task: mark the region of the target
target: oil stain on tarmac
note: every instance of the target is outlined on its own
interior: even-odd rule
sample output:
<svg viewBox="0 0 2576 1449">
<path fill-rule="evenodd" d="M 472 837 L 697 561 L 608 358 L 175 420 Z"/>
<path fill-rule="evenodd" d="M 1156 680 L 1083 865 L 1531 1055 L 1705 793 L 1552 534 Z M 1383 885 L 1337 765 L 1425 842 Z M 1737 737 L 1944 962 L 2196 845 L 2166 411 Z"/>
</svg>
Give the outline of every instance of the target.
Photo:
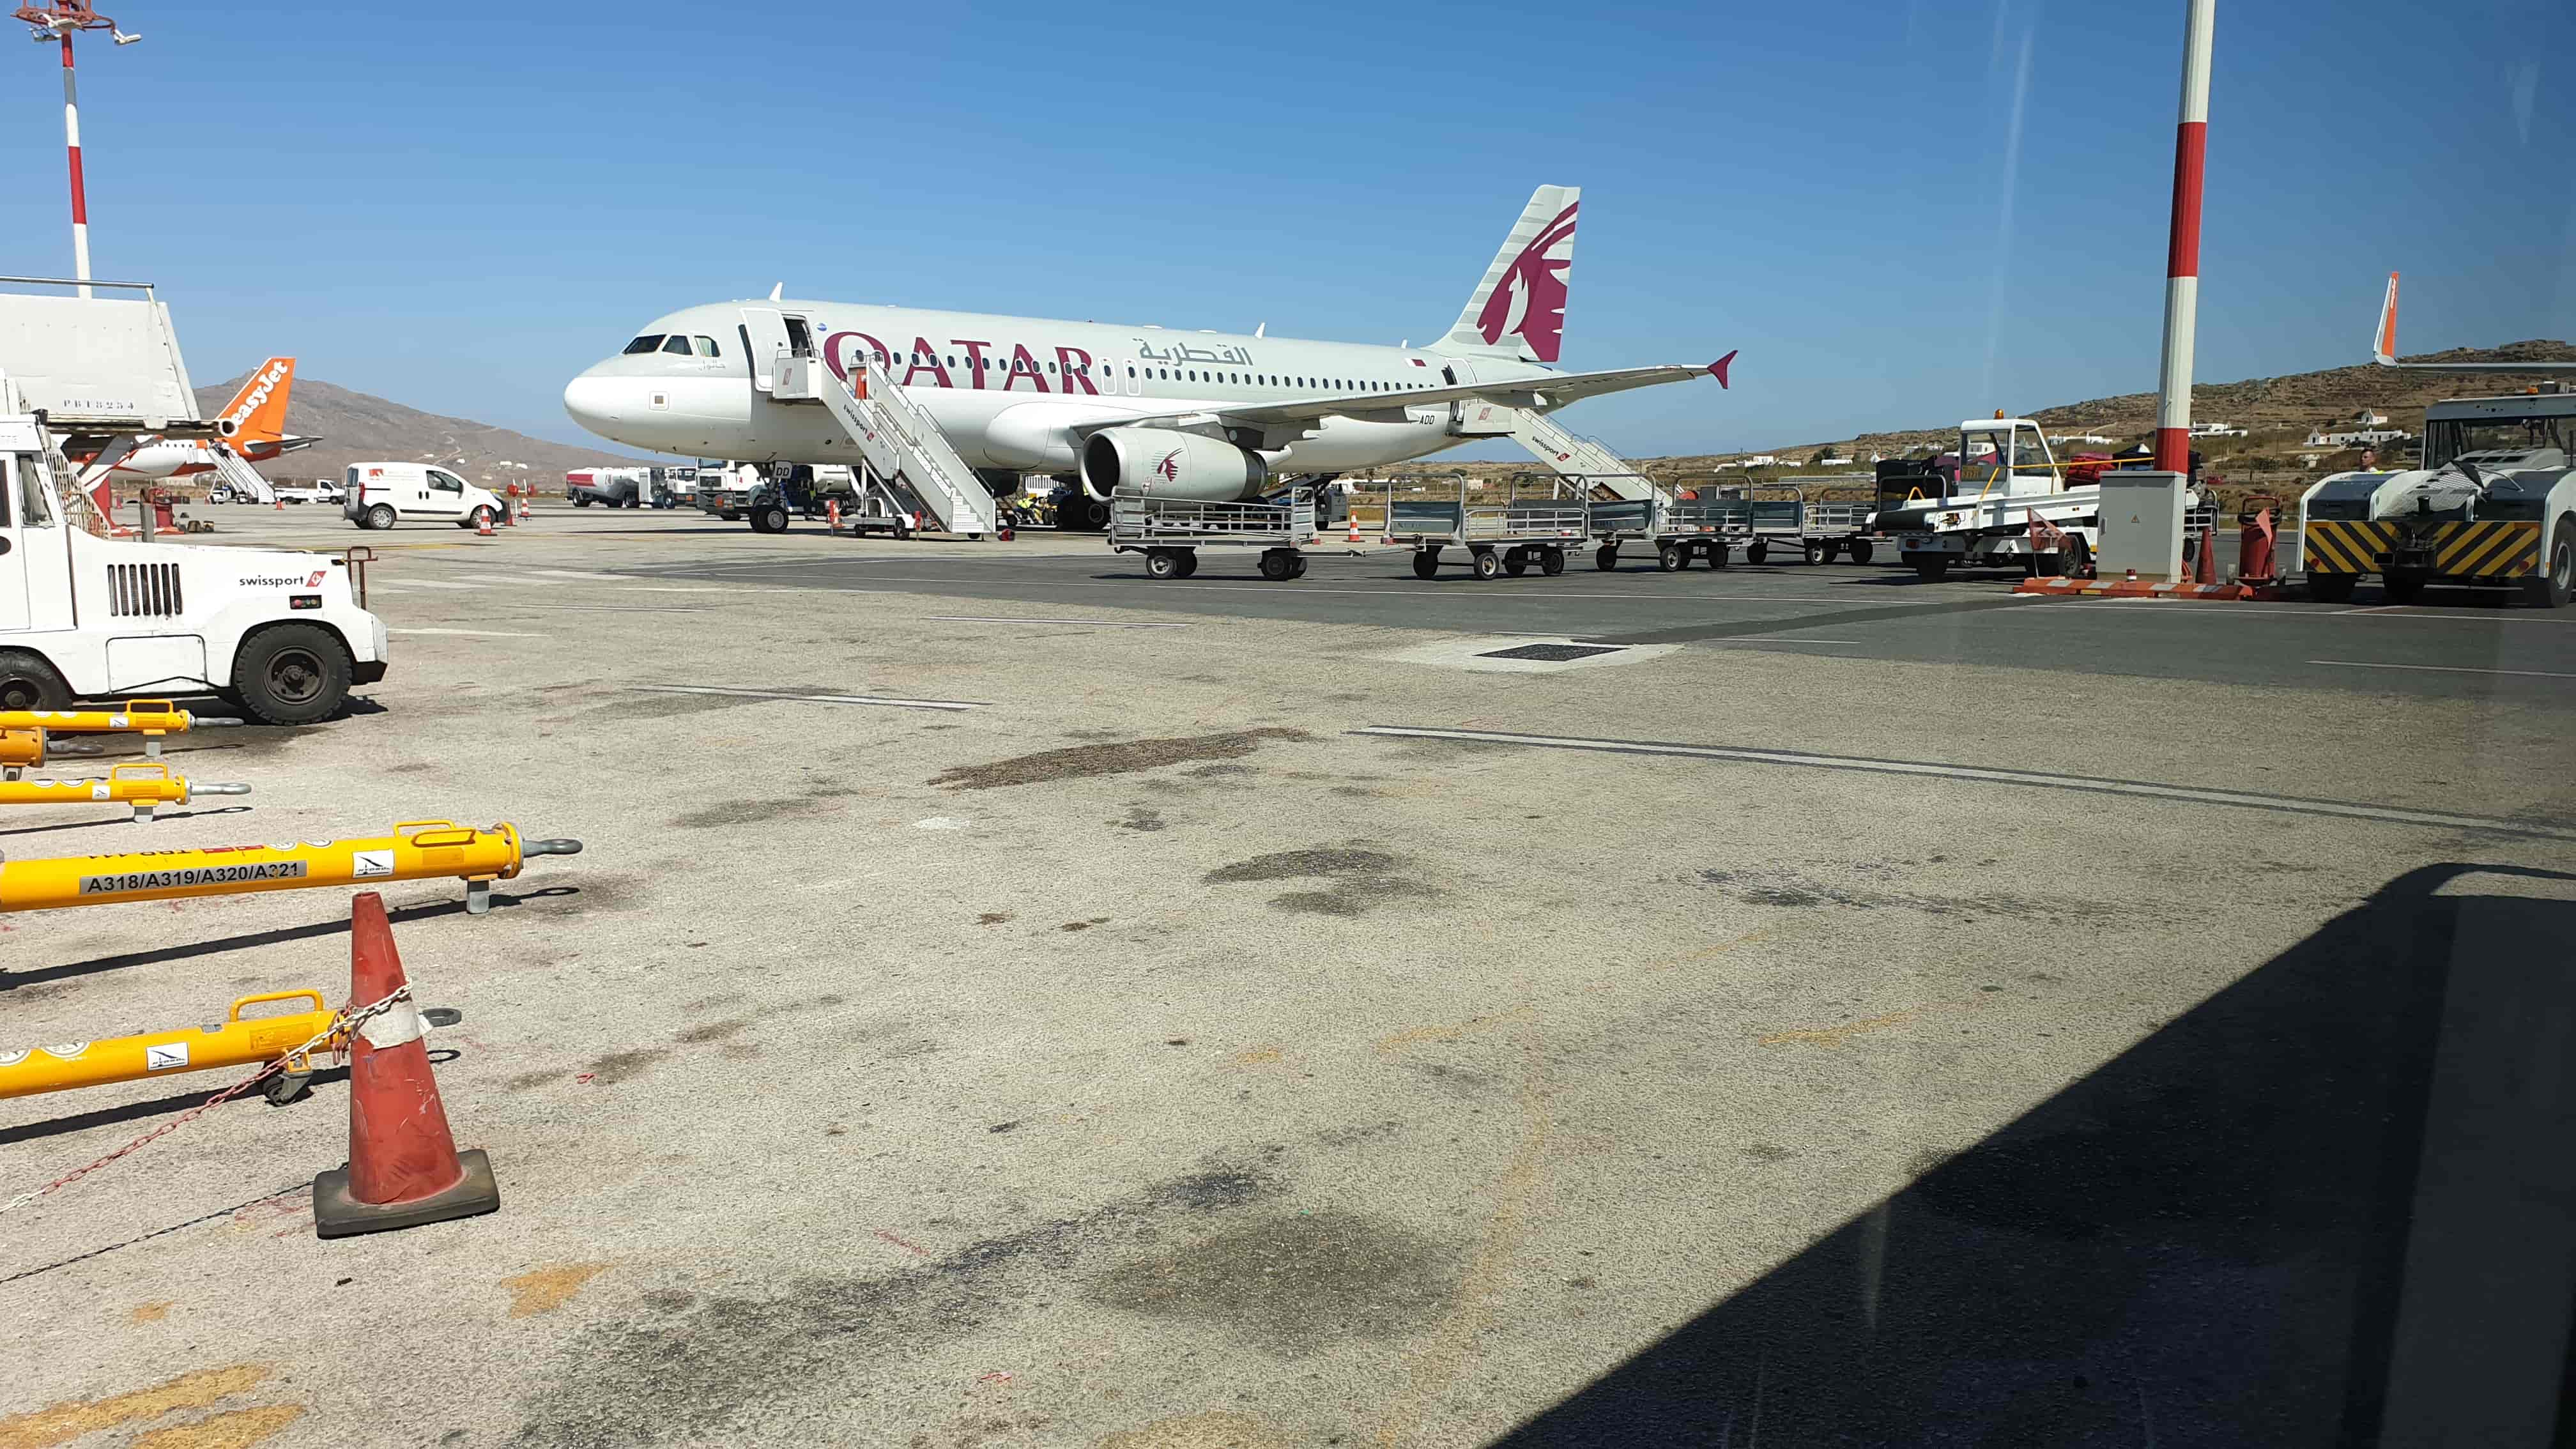
<svg viewBox="0 0 2576 1449">
<path fill-rule="evenodd" d="M 1058 780 L 1124 774 L 1179 764 L 1238 759 L 1250 755 L 1270 741 L 1301 742 L 1314 738 L 1305 731 L 1278 726 L 1196 736 L 1142 739 L 1060 748 L 978 765 L 954 767 L 933 778 L 931 784 L 957 790 L 977 790 Z"/>
<path fill-rule="evenodd" d="M 1407 858 L 1353 844 L 1344 846 L 1322 846 L 1260 855 L 1205 873 L 1202 883 L 1216 885 L 1293 880 L 1319 880 L 1328 883 L 1321 888 L 1290 892 L 1272 898 L 1268 903 L 1274 909 L 1291 913 L 1354 917 L 1366 914 L 1372 907 L 1396 899 L 1425 899 L 1445 892 L 1401 873 L 1413 864 Z"/>
<path fill-rule="evenodd" d="M 818 1389 L 877 1373 L 919 1351 L 1017 1316 L 1050 1279 L 1101 1257 L 1158 1249 L 1165 1235 L 1276 1203 L 1288 1189 L 1266 1163 L 1248 1167 L 1219 1161 L 1073 1216 L 966 1245 L 918 1266 L 883 1273 L 815 1272 L 740 1293 L 659 1288 L 639 1294 L 630 1310 L 580 1330 L 557 1377 L 527 1400 L 520 1443 L 533 1445 L 716 1442 L 752 1437 L 746 1418 Z M 1448 1281 L 1444 1252 L 1397 1230 L 1327 1216 L 1318 1227 L 1279 1229 L 1266 1218 L 1227 1222 L 1201 1247 L 1170 1252 L 1168 1274 L 1112 1267 L 1097 1276 L 1107 1293 L 1136 1298 L 1145 1312 L 1182 1312 L 1182 1294 L 1151 1289 L 1153 1277 L 1177 1275 L 1210 1318 L 1294 1346 L 1338 1334 L 1329 1320 L 1346 1316 L 1360 1332 L 1400 1331 L 1415 1312 L 1379 1295 L 1431 1290 Z M 875 1250 L 873 1235 L 854 1224 L 849 1245 L 812 1244 L 806 1261 L 822 1263 Z M 1273 1287 L 1229 1281 L 1229 1271 L 1259 1275 L 1272 1268 L 1291 1269 L 1291 1278 Z M 1262 1293 L 1324 1295 L 1301 1306 L 1264 1306 Z"/>
<path fill-rule="evenodd" d="M 1387 1340 L 1407 1335 L 1438 1319 L 1456 1293 L 1461 1263 L 1456 1250 L 1381 1217 L 1337 1210 L 1263 1215 L 1173 1251 L 1137 1259 L 1094 1276 L 1084 1288 L 1087 1301 L 1125 1312 L 1222 1328 L 1276 1356 L 1298 1358 L 1343 1339 Z"/>
</svg>

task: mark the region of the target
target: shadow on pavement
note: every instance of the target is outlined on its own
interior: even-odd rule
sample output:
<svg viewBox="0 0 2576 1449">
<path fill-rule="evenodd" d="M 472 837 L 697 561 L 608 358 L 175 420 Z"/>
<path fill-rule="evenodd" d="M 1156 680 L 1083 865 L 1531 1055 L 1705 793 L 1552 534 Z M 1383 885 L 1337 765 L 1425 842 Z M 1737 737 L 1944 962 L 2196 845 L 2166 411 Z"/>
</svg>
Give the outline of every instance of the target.
<svg viewBox="0 0 2576 1449">
<path fill-rule="evenodd" d="M 2500 876 L 2576 877 L 2446 864 L 2412 871 L 2131 1049 L 1506 1436 L 1505 1446 L 1610 1445 L 2536 1445 L 2576 1443 L 2576 1359 L 2569 1353 L 2576 1261 L 2576 902 L 2496 894 Z"/>
</svg>

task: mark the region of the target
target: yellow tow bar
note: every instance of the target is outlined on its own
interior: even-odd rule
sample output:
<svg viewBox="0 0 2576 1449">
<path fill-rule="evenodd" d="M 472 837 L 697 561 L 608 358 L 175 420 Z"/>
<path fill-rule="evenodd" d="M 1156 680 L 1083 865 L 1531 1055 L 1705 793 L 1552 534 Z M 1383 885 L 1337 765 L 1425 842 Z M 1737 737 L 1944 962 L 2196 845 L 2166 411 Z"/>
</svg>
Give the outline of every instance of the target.
<svg viewBox="0 0 2576 1449">
<path fill-rule="evenodd" d="M 305 842 L 285 847 L 247 846 L 0 862 L 0 913 L 119 902 L 187 898 L 320 887 L 365 886 L 396 880 L 455 877 L 466 880 L 468 913 L 480 915 L 489 909 L 491 881 L 516 877 L 527 855 L 578 855 L 582 843 L 567 839 L 523 841 L 510 823 L 478 829 L 440 820 L 397 823 L 390 836 L 337 842 Z"/>
<path fill-rule="evenodd" d="M 25 768 L 44 764 L 47 733 L 82 734 L 133 732 L 144 735 L 147 756 L 159 757 L 164 735 L 205 728 L 239 726 L 244 722 L 236 718 L 201 716 L 176 708 L 173 700 L 133 699 L 117 710 L 0 710 L 0 779 L 16 780 Z"/>
<path fill-rule="evenodd" d="M 311 1055 L 344 1049 L 345 1030 L 320 991 L 298 990 L 245 996 L 234 1001 L 225 1021 L 142 1035 L 22 1048 L 0 1048 L 0 1098 L 11 1098 L 218 1068 L 284 1063 L 284 1073 L 265 1084 L 270 1101 L 282 1103 L 301 1095 L 312 1072 Z M 271 1002 L 309 1002 L 305 1010 L 244 1018 L 244 1009 Z M 422 1013 L 431 1026 L 452 1026 L 461 1018 L 453 1009 L 429 1008 Z"/>
<path fill-rule="evenodd" d="M 107 779 L 0 781 L 0 805 L 69 805 L 87 803 L 123 803 L 132 807 L 132 820 L 152 821 L 156 806 L 188 804 L 193 795 L 247 795 L 251 786 L 233 783 L 193 783 L 185 777 L 171 775 L 167 766 L 153 762 L 113 766 Z"/>
</svg>

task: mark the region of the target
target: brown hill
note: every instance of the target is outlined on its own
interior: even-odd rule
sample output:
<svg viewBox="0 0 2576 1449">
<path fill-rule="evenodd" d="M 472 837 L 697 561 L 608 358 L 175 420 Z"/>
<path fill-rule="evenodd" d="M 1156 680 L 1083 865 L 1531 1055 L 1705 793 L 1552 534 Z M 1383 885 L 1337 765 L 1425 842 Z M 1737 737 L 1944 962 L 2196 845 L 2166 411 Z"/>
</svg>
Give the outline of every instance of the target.
<svg viewBox="0 0 2576 1449">
<path fill-rule="evenodd" d="M 297 480 L 338 476 L 350 463 L 387 460 L 434 462 L 453 468 L 470 481 L 496 485 L 532 480 L 558 491 L 564 471 L 605 461 L 634 461 L 617 449 L 569 446 L 464 419 L 432 414 L 300 375 L 295 378 L 286 424 L 293 433 L 319 436 L 323 441 L 268 463 L 261 470 L 272 479 Z M 196 389 L 202 415 L 213 416 L 239 388 L 242 377 Z"/>
</svg>

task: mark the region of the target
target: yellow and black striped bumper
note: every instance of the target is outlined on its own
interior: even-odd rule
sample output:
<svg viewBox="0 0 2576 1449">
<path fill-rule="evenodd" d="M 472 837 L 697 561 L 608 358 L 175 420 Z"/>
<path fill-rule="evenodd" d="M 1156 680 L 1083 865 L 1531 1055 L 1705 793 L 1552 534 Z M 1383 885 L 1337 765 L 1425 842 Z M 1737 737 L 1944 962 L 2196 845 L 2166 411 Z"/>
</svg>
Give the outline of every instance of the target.
<svg viewBox="0 0 2576 1449">
<path fill-rule="evenodd" d="M 2528 577 L 2538 569 L 2542 528 L 2538 522 L 2489 521 L 2440 523 L 2412 532 L 2402 522 L 2391 520 L 2351 521 L 2312 520 L 2306 526 L 2305 557 L 2308 571 L 2329 574 L 2384 573 L 2393 553 L 2424 551 L 2432 575 L 2460 579 Z"/>
</svg>

